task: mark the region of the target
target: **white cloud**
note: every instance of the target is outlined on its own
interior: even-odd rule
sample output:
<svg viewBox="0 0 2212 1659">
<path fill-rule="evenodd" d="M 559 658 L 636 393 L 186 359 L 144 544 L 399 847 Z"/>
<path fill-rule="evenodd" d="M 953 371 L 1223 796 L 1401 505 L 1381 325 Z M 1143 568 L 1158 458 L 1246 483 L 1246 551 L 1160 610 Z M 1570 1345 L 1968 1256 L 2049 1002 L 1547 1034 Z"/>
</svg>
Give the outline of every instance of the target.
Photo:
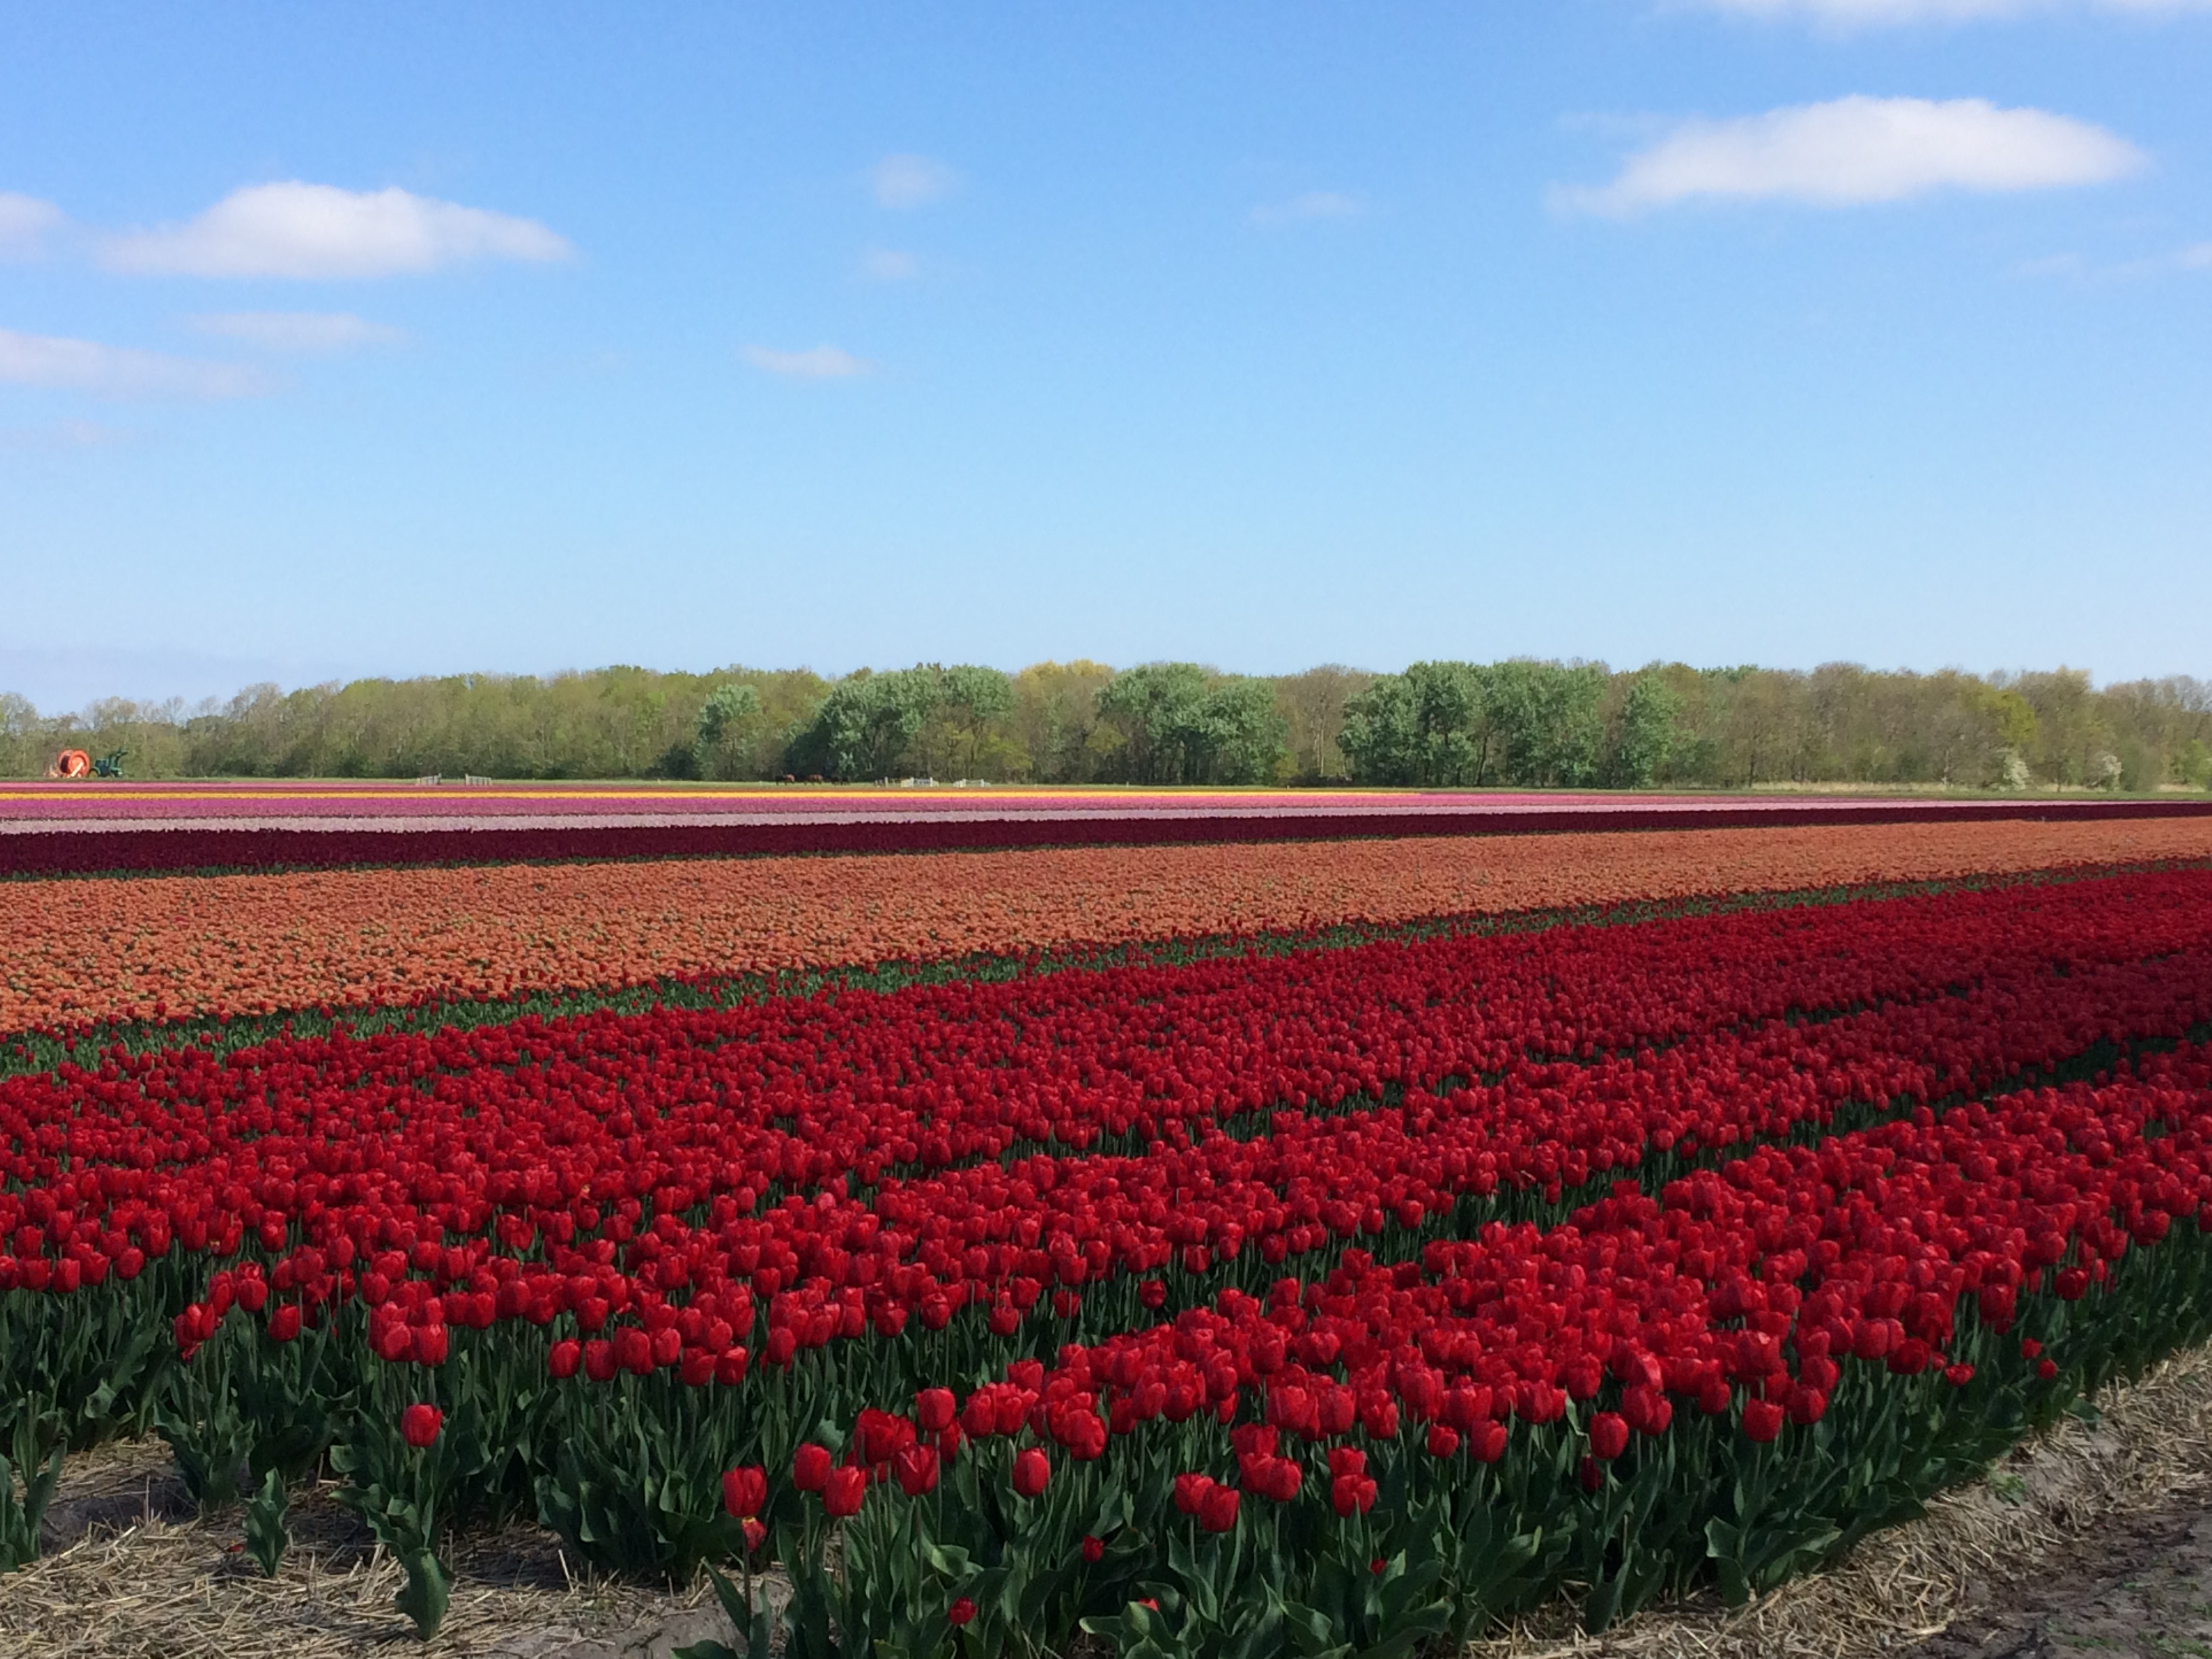
<svg viewBox="0 0 2212 1659">
<path fill-rule="evenodd" d="M 398 343 L 407 337 L 404 331 L 344 313 L 242 312 L 198 315 L 190 319 L 194 329 L 204 334 L 237 340 L 261 349 L 288 354 L 316 355 L 338 352 L 370 345 Z"/>
<path fill-rule="evenodd" d="M 126 429 L 80 418 L 65 418 L 44 426 L 0 429 L 0 448 L 20 450 L 81 450 L 112 447 L 131 441 L 137 434 Z"/>
<path fill-rule="evenodd" d="M 744 347 L 741 355 L 749 364 L 765 372 L 786 378 L 814 380 L 855 378 L 873 373 L 876 365 L 842 349 L 825 344 L 809 349 L 787 351 L 755 345 Z"/>
<path fill-rule="evenodd" d="M 134 272 L 235 277 L 362 278 L 426 272 L 451 264 L 489 258 L 546 262 L 568 258 L 573 250 L 564 238 L 533 221 L 421 197 L 396 187 L 363 192 L 295 181 L 243 187 L 185 223 L 111 237 L 102 250 L 103 262 L 112 269 Z"/>
<path fill-rule="evenodd" d="M 2063 278 L 2088 283 L 2152 279 L 2178 272 L 2212 271 L 2212 241 L 2188 246 L 2166 253 L 2120 262 L 2097 264 L 2074 252 L 2024 261 L 2013 267 L 2011 275 L 2025 278 Z"/>
<path fill-rule="evenodd" d="M 871 188 L 879 206 L 900 210 L 918 208 L 944 198 L 958 187 L 960 177 L 951 167 L 929 158 L 910 153 L 886 155 L 872 168 L 869 176 Z"/>
<path fill-rule="evenodd" d="M 860 263 L 860 273 L 870 281 L 890 283 L 915 280 L 922 275 L 922 262 L 913 253 L 902 251 L 871 248 L 863 254 Z"/>
<path fill-rule="evenodd" d="M 43 253 L 46 237 L 64 222 L 65 216 L 52 204 L 22 194 L 0 191 L 0 258 L 35 258 Z"/>
<path fill-rule="evenodd" d="M 1565 209 L 1623 216 L 1698 198 L 1792 201 L 1827 207 L 1892 202 L 1945 190 L 2002 192 L 2106 182 L 2139 170 L 2147 160 L 2131 143 L 2093 124 L 2031 108 L 2000 109 L 1982 100 L 1932 100 L 1855 96 L 1729 120 L 1693 120 L 1676 126 L 1626 160 L 1619 175 L 1607 186 L 1556 188 L 1553 199 Z"/>
<path fill-rule="evenodd" d="M 1317 220 L 1346 220 L 1364 216 L 1366 205 L 1356 197 L 1337 191 L 1322 191 L 1303 193 L 1283 203 L 1256 206 L 1249 215 L 1254 222 L 1267 225 Z"/>
<path fill-rule="evenodd" d="M 259 372 L 232 364 L 201 361 L 64 337 L 32 335 L 0 328 L 0 384 L 82 392 L 111 398 L 167 397 L 222 398 L 260 395 L 273 388 Z"/>
<path fill-rule="evenodd" d="M 1753 17 L 1803 20 L 1836 29 L 2008 18 L 2052 11 L 2088 9 L 2152 16 L 2212 9 L 2212 0 L 1700 0 L 1705 9 Z"/>
</svg>

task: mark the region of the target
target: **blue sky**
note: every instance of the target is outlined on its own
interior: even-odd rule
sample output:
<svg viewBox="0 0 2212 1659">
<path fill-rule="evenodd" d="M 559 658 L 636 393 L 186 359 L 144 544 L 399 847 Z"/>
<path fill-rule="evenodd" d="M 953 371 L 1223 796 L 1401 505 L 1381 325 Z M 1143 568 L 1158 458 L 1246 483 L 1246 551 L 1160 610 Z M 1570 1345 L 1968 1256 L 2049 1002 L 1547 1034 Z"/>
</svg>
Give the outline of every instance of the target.
<svg viewBox="0 0 2212 1659">
<path fill-rule="evenodd" d="M 2088 666 L 2105 680 L 2212 667 L 2212 3 L 2153 0 L 1493 0 L 1328 7 L 1251 6 L 15 6 L 0 17 L 0 684 L 58 708 L 102 693 L 204 696 L 256 679 L 638 663 L 669 667 L 1191 657 L 1251 672 L 1515 654 L 1923 667 Z"/>
</svg>

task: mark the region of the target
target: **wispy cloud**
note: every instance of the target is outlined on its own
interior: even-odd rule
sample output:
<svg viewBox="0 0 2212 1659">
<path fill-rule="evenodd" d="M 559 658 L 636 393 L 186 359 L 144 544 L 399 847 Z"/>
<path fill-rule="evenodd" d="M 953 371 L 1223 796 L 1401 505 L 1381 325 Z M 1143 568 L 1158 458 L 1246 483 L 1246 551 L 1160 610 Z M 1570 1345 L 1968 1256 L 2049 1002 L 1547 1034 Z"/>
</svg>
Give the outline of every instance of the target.
<svg viewBox="0 0 2212 1659">
<path fill-rule="evenodd" d="M 33 335 L 0 328 L 0 384 L 79 392 L 110 398 L 172 397 L 200 399 L 221 399 L 259 395 L 274 389 L 266 377 L 257 370 L 232 364 L 195 360 L 67 337 Z"/>
<path fill-rule="evenodd" d="M 1802 20 L 1838 31 L 1880 27 L 2010 18 L 2043 13 L 2088 10 L 2153 16 L 2212 10 L 2212 0 L 1696 0 L 1704 9 L 1753 17 Z"/>
<path fill-rule="evenodd" d="M 1942 191 L 2008 192 L 2106 182 L 2138 171 L 2148 160 L 2132 143 L 2094 124 L 2032 108 L 2001 109 L 1980 99 L 1943 101 L 1856 96 L 1733 119 L 1686 121 L 1627 158 L 1616 179 L 1601 187 L 1555 187 L 1554 204 L 1567 210 L 1622 216 L 1697 199 L 1778 200 L 1832 207 L 1899 201 Z"/>
<path fill-rule="evenodd" d="M 1331 190 L 1305 192 L 1281 203 L 1263 204 L 1254 208 L 1249 216 L 1254 222 L 1266 226 L 1312 221 L 1341 221 L 1362 217 L 1366 211 L 1365 204 L 1357 197 Z"/>
<path fill-rule="evenodd" d="M 204 334 L 237 340 L 262 350 L 295 355 L 327 355 L 377 344 L 397 343 L 407 338 L 404 331 L 343 313 L 237 312 L 199 315 L 190 319 L 192 328 Z"/>
<path fill-rule="evenodd" d="M 138 434 L 125 428 L 80 418 L 66 418 L 39 427 L 0 428 L 0 448 L 19 450 L 75 451 L 112 447 L 132 441 Z"/>
<path fill-rule="evenodd" d="M 869 185 L 879 206 L 896 210 L 908 210 L 927 205 L 951 195 L 961 184 L 960 175 L 949 166 L 927 157 L 911 154 L 893 154 L 882 158 L 869 172 Z"/>
<path fill-rule="evenodd" d="M 2212 271 L 2212 242 L 2202 242 L 2148 258 L 2100 264 L 2074 252 L 2023 261 L 2012 268 L 2011 275 L 2024 278 L 2057 278 L 2093 283 L 2147 279 L 2179 273 Z"/>
<path fill-rule="evenodd" d="M 754 368 L 781 377 L 807 380 L 823 380 L 855 378 L 872 374 L 877 365 L 842 349 L 827 344 L 797 350 L 781 350 L 757 345 L 744 346 L 740 356 Z"/>
<path fill-rule="evenodd" d="M 877 248 L 871 248 L 864 252 L 860 264 L 860 274 L 868 280 L 881 283 L 897 283 L 917 280 L 923 273 L 923 265 L 919 257 L 908 252 Z"/>
<path fill-rule="evenodd" d="M 65 222 L 65 216 L 53 204 L 27 195 L 0 191 L 0 259 L 33 259 L 45 252 L 46 238 Z"/>
<path fill-rule="evenodd" d="M 567 240 L 534 221 L 416 195 L 395 186 L 372 191 L 292 181 L 243 187 L 185 223 L 108 237 L 101 247 L 101 261 L 112 269 L 131 272 L 222 277 L 258 276 L 301 279 L 368 278 L 427 272 L 457 264 L 491 258 L 541 262 L 566 258 L 573 251 Z"/>
</svg>

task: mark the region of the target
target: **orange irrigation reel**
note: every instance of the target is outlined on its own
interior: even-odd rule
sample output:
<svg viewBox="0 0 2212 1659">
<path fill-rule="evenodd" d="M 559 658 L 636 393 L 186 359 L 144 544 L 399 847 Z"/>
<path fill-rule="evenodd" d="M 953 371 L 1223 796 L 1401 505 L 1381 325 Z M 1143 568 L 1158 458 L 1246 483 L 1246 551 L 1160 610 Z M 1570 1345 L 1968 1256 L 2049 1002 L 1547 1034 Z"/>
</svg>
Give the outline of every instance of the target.
<svg viewBox="0 0 2212 1659">
<path fill-rule="evenodd" d="M 49 779 L 73 779 L 88 777 L 93 774 L 93 762 L 86 750 L 72 749 L 61 751 L 48 769 L 46 775 Z"/>
</svg>

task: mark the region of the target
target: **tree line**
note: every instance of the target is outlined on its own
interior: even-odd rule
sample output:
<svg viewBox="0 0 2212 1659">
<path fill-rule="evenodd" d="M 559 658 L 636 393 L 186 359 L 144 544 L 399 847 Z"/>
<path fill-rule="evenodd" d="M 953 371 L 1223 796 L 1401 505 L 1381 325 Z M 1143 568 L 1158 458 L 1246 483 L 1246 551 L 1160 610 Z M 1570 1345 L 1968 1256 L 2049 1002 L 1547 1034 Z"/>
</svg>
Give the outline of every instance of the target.
<svg viewBox="0 0 2212 1659">
<path fill-rule="evenodd" d="M 1115 669 L 1088 660 L 1038 663 L 1012 675 L 984 665 L 930 664 L 830 679 L 806 671 L 732 667 L 700 675 L 624 666 L 541 677 L 480 674 L 246 690 L 225 702 L 100 701 L 75 714 L 44 715 L 22 696 L 0 694 L 0 768 L 15 776 L 38 775 L 62 748 L 124 753 L 127 776 L 226 776 L 589 778 L 863 781 L 916 777 L 1021 782 L 1229 785 L 1346 782 L 1431 787 L 1730 787 L 1826 783 L 2156 789 L 2212 787 L 2212 684 L 2180 676 L 2098 687 L 2077 669 L 1990 675 L 1881 672 L 1842 663 L 1802 671 L 1658 664 L 1618 672 L 1597 662 L 1419 662 L 1395 675 L 1328 665 L 1283 677 L 1241 676 L 1187 662 Z"/>
</svg>

